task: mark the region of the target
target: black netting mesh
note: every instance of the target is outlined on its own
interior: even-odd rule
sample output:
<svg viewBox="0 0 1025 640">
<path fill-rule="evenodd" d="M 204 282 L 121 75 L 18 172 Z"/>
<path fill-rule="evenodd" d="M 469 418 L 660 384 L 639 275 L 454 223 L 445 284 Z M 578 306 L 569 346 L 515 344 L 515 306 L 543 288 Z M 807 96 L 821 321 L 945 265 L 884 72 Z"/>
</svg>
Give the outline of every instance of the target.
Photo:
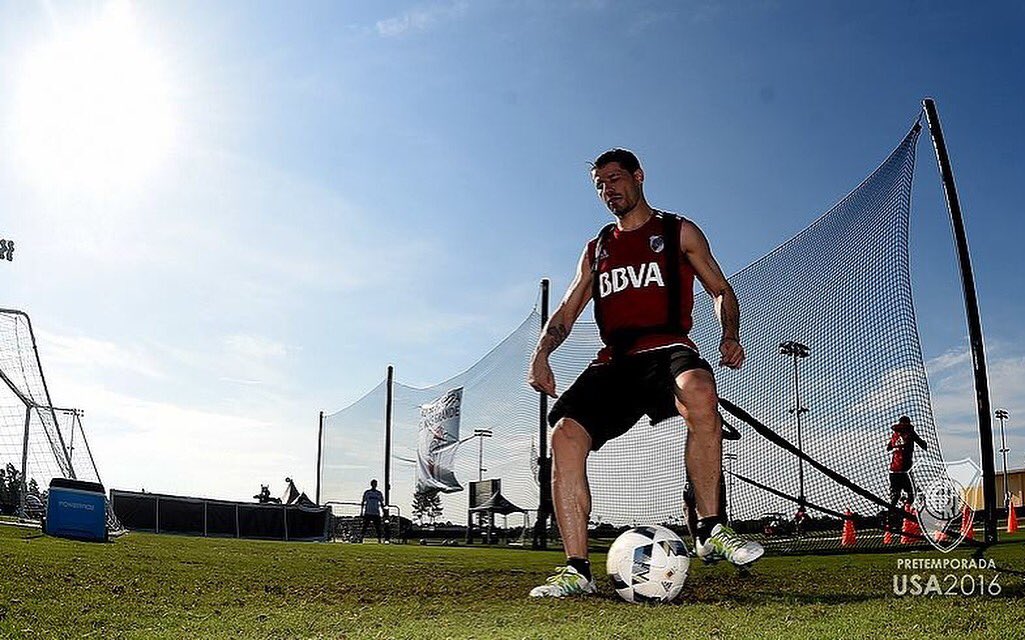
<svg viewBox="0 0 1025 640">
<path fill-rule="evenodd" d="M 741 371 L 720 370 L 717 377 L 726 417 L 743 435 L 738 441 L 724 443 L 729 516 L 737 528 L 756 535 L 779 550 L 840 546 L 841 516 L 850 508 L 858 525 L 858 548 L 881 544 L 880 517 L 889 492 L 887 442 L 896 417 L 907 414 L 930 447 L 916 458 L 942 462 L 912 303 L 908 242 L 910 199 L 918 131 L 917 125 L 873 174 L 801 233 L 730 278 L 742 306 L 742 338 L 749 357 Z M 486 477 L 502 479 L 502 493 L 516 504 L 533 509 L 538 505 L 537 465 L 538 395 L 525 384 L 526 367 L 541 326 L 535 311 L 509 337 L 467 371 L 443 383 L 422 390 L 395 384 L 394 452 L 391 502 L 408 512 L 413 493 L 414 469 L 399 459 L 415 458 L 418 407 L 455 387 L 464 386 L 462 431 L 465 436 L 477 428 L 491 428 L 495 436 L 484 443 Z M 683 522 L 685 424 L 677 417 L 652 427 L 645 420 L 589 458 L 588 469 L 593 499 L 592 520 L 613 525 Z M 383 383 L 351 406 L 325 417 L 321 478 L 324 500 L 357 501 L 371 477 L 382 478 L 386 388 Z M 595 324 L 582 320 L 550 359 L 560 391 L 566 388 L 592 359 L 601 344 Z M 697 295 L 692 336 L 710 363 L 716 365 L 719 330 L 708 296 Z M 807 346 L 811 353 L 797 362 L 802 407 L 800 441 L 806 460 L 797 453 L 794 358 L 780 353 L 780 344 L 791 340 Z M 456 476 L 464 483 L 477 478 L 477 442 L 456 454 Z M 444 519 L 464 523 L 468 491 L 444 496 Z M 793 534 L 792 520 L 801 492 L 801 471 L 809 519 L 801 536 Z"/>
</svg>

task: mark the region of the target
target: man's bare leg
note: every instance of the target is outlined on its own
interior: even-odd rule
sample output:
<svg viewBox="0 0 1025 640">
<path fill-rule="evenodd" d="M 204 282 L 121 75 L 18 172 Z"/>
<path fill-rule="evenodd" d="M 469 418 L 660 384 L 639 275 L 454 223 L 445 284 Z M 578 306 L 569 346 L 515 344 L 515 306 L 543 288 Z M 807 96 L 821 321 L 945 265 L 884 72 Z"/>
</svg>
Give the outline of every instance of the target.
<svg viewBox="0 0 1025 640">
<path fill-rule="evenodd" d="M 676 406 L 688 424 L 688 439 L 686 451 L 686 463 L 694 489 L 696 506 L 699 518 L 696 529 L 697 555 L 707 561 L 723 558 L 738 566 L 746 567 L 761 557 L 765 551 L 759 544 L 742 539 L 727 526 L 719 512 L 722 474 L 722 425 L 718 410 L 718 399 L 714 377 L 706 370 L 694 369 L 680 374 L 676 379 Z"/>
<path fill-rule="evenodd" d="M 596 591 L 588 560 L 587 529 L 591 504 L 590 492 L 586 474 L 586 461 L 591 445 L 591 438 L 579 423 L 569 418 L 561 418 L 552 434 L 552 490 L 555 513 L 567 557 L 567 566 L 560 569 L 542 585 L 530 590 L 531 597 L 559 597 L 592 593 Z"/>
<path fill-rule="evenodd" d="M 722 468 L 722 426 L 717 407 L 718 399 L 715 381 L 712 375 L 703 369 L 696 369 L 681 373 L 676 378 L 676 406 L 685 420 L 689 429 L 686 450 L 686 463 L 694 489 L 696 506 L 699 517 L 703 519 L 718 516 Z"/>
<path fill-rule="evenodd" d="M 561 418 L 552 433 L 552 491 L 555 513 L 567 558 L 588 558 L 587 529 L 591 505 L 591 498 L 586 473 L 586 461 L 591 445 L 591 438 L 580 423 L 570 418 Z"/>
</svg>

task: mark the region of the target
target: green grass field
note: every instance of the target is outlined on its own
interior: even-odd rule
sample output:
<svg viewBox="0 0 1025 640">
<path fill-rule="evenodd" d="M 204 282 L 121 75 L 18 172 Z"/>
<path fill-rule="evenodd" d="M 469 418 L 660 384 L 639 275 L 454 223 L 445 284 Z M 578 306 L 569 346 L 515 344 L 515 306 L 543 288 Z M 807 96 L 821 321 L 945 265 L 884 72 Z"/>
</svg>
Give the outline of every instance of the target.
<svg viewBox="0 0 1025 640">
<path fill-rule="evenodd" d="M 944 555 L 937 552 L 766 558 L 746 577 L 723 565 L 707 567 L 694 564 L 681 598 L 674 605 L 632 605 L 618 601 L 606 582 L 599 597 L 558 601 L 530 601 L 525 594 L 561 560 L 560 553 L 502 549 L 266 542 L 129 534 L 109 544 L 89 544 L 45 537 L 36 531 L 0 526 L 0 638 L 413 638 L 889 638 L 1025 638 L 1025 535 L 991 548 L 984 554 L 1009 572 L 978 571 L 989 581 L 997 575 L 1001 596 L 893 596 L 893 574 L 947 572 L 897 569 L 899 557 L 969 557 L 968 551 Z M 602 568 L 603 555 L 592 558 Z"/>
</svg>

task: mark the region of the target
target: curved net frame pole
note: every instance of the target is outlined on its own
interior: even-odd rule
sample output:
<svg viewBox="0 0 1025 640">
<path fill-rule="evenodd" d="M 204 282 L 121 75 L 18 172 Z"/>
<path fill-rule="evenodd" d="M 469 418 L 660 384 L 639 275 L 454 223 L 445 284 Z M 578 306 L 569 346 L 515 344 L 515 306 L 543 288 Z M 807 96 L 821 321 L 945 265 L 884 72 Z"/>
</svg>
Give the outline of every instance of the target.
<svg viewBox="0 0 1025 640">
<path fill-rule="evenodd" d="M 539 412 L 538 467 L 539 503 L 535 525 L 535 531 L 533 549 L 547 549 L 548 535 L 548 523 L 551 512 L 552 503 L 551 484 L 551 463 L 548 451 L 548 397 L 544 392 L 539 392 Z M 544 331 L 549 318 L 549 279 L 541 279 L 541 317 L 540 332 Z"/>
<path fill-rule="evenodd" d="M 27 314 L 22 313 L 28 328 L 34 358 L 46 403 L 46 408 L 53 420 L 57 443 L 53 442 L 53 438 L 49 431 L 44 429 L 50 442 L 50 446 L 55 448 L 59 445 L 60 451 L 56 452 L 59 461 L 63 453 L 63 459 L 67 461 L 67 477 L 74 479 L 75 477 L 67 447 L 62 434 L 59 428 L 57 420 L 41 363 L 41 360 L 31 321 Z"/>
<path fill-rule="evenodd" d="M 997 542 L 995 467 L 988 379 L 986 367 L 980 315 L 966 234 L 950 161 L 945 144 L 935 101 L 927 97 L 923 103 L 933 142 L 950 217 L 962 280 L 973 369 L 979 421 L 980 449 L 983 473 L 983 490 L 985 517 L 985 544 L 991 544 Z"/>
</svg>

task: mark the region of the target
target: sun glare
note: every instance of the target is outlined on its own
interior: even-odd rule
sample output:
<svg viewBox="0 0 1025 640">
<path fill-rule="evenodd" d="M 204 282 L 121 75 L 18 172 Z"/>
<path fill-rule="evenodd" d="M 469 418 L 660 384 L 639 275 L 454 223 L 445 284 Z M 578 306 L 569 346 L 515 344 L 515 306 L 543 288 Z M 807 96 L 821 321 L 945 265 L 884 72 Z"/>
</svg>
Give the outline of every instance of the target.
<svg viewBox="0 0 1025 640">
<path fill-rule="evenodd" d="M 166 156 L 173 140 L 174 116 L 162 62 L 147 46 L 139 33 L 128 2 L 109 2 L 94 21 L 76 28 L 58 30 L 54 38 L 28 53 L 15 97 L 14 131 L 22 167 L 30 179 L 44 189 L 60 187 L 77 191 L 107 192 L 138 187 Z"/>
</svg>

